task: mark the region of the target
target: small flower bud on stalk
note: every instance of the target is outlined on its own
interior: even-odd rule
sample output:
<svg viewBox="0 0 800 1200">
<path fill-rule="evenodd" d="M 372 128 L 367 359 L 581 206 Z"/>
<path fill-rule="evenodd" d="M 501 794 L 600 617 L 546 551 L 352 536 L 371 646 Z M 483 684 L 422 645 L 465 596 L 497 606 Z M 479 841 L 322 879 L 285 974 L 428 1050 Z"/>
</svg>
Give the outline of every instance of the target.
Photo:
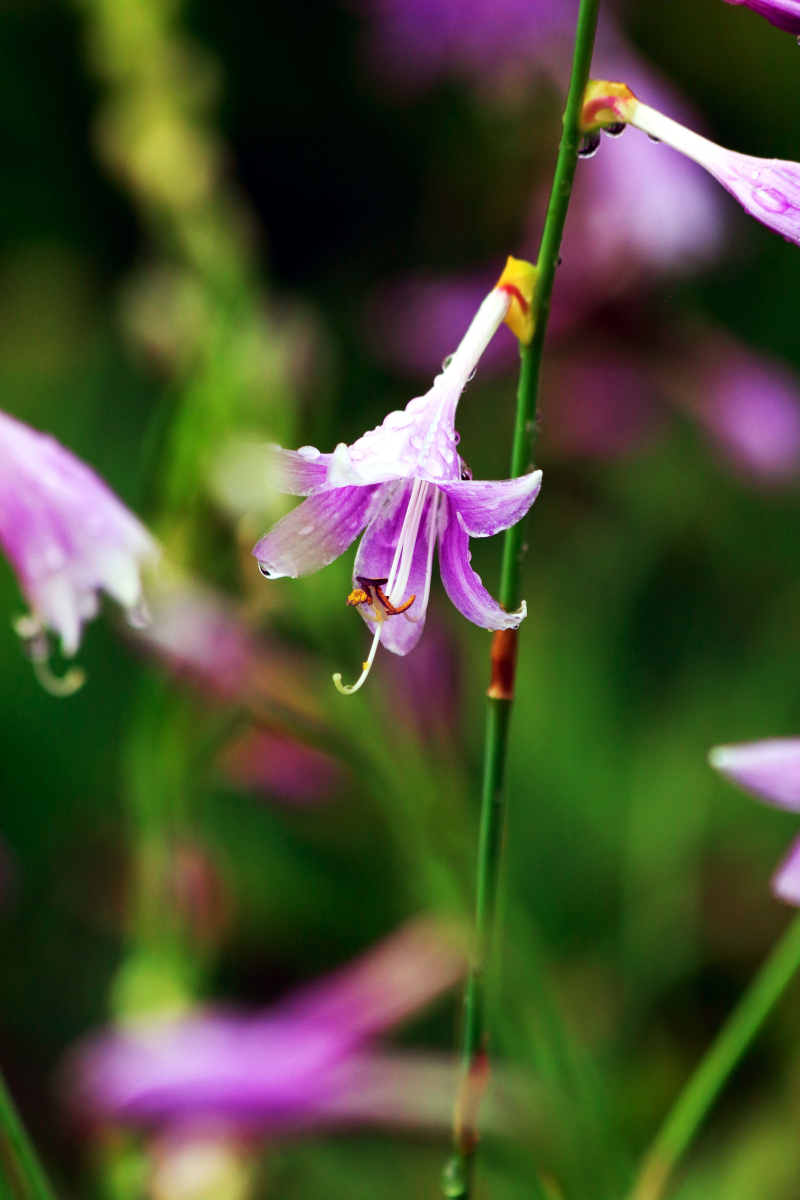
<svg viewBox="0 0 800 1200">
<path fill-rule="evenodd" d="M 586 134 L 610 124 L 630 124 L 688 157 L 703 167 L 735 197 L 747 213 L 794 244 L 800 245 L 800 164 L 782 160 L 754 157 L 724 148 L 697 134 L 639 101 L 623 82 L 591 81 L 587 87 L 581 121 L 581 129 Z"/>
</svg>

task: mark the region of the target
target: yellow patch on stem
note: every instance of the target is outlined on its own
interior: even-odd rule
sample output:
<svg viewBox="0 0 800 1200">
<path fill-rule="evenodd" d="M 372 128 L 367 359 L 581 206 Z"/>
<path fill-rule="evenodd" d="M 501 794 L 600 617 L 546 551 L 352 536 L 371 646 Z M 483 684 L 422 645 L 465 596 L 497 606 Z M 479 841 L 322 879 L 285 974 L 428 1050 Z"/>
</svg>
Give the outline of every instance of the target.
<svg viewBox="0 0 800 1200">
<path fill-rule="evenodd" d="M 496 289 L 505 291 L 510 297 L 511 303 L 504 321 L 523 344 L 530 343 L 534 330 L 532 311 L 532 301 L 537 269 L 534 265 L 526 261 L 509 256 L 505 268 L 496 285 Z"/>
<path fill-rule="evenodd" d="M 607 125 L 622 123 L 630 123 L 640 103 L 625 83 L 591 79 L 586 89 L 580 123 L 581 133 L 589 133 Z"/>
</svg>

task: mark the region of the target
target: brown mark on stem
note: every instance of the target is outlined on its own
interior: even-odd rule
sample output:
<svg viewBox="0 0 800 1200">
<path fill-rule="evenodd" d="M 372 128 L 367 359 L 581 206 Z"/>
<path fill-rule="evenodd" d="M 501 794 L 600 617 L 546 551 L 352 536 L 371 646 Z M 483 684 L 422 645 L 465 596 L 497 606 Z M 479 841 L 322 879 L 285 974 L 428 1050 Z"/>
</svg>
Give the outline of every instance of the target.
<svg viewBox="0 0 800 1200">
<path fill-rule="evenodd" d="M 514 691 L 517 657 L 518 629 L 495 631 L 492 643 L 491 654 L 491 683 L 487 693 L 489 698 L 510 701 L 514 700 Z"/>
<path fill-rule="evenodd" d="M 474 1152 L 480 1140 L 478 1128 L 479 1109 L 490 1079 L 490 1063 L 487 1051 L 484 1047 L 473 1058 L 461 1079 L 456 1101 L 454 1121 L 455 1144 L 459 1153 L 467 1157 Z"/>
</svg>

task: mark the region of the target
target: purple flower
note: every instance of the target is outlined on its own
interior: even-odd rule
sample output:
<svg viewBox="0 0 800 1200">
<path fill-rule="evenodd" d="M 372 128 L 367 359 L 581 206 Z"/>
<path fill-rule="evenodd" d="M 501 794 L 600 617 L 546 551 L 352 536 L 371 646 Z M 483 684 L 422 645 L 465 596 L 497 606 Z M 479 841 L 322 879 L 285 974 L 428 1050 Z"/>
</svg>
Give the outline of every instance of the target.
<svg viewBox="0 0 800 1200">
<path fill-rule="evenodd" d="M 574 34 L 578 0 L 358 0 L 353 4 L 368 15 L 371 27 L 365 50 L 382 81 L 406 92 L 426 87 L 445 74 L 480 82 L 529 73 L 532 64 L 551 69 L 560 42 L 559 68 L 568 60 L 569 40 Z"/>
<path fill-rule="evenodd" d="M 722 335 L 708 339 L 697 356 L 684 355 L 685 382 L 678 384 L 679 397 L 719 451 L 740 474 L 767 485 L 784 483 L 796 479 L 800 471 L 800 384 L 796 376 L 783 366 L 750 352 Z"/>
<path fill-rule="evenodd" d="M 75 1050 L 65 1072 L 66 1091 L 92 1119 L 134 1124 L 183 1125 L 217 1120 L 266 1131 L 305 1124 L 334 1112 L 358 1114 L 358 1092 L 374 1058 L 373 1040 L 454 984 L 464 972 L 464 957 L 439 928 L 425 920 L 409 925 L 347 967 L 298 992 L 268 1010 L 252 1016 L 212 1010 L 177 1019 L 152 1020 L 92 1036 Z"/>
<path fill-rule="evenodd" d="M 289 703 L 293 712 L 318 718 L 320 714 L 307 664 L 300 654 L 275 641 L 254 634 L 229 598 L 207 586 L 170 570 L 167 563 L 147 593 L 151 618 L 146 627 L 136 632 L 136 642 L 165 661 L 176 675 L 226 701 L 285 706 Z"/>
<path fill-rule="evenodd" d="M 583 119 L 584 128 L 588 131 L 619 122 L 630 123 L 653 138 L 670 146 L 702 166 L 735 197 L 747 213 L 789 241 L 800 244 L 800 164 L 782 160 L 758 158 L 721 147 L 638 100 L 625 84 L 594 80 L 588 86 Z"/>
<path fill-rule="evenodd" d="M 541 471 L 507 481 L 475 481 L 458 452 L 454 422 L 457 403 L 485 348 L 504 319 L 528 341 L 534 268 L 511 259 L 497 286 L 486 296 L 462 341 L 427 394 L 410 401 L 405 410 L 390 413 L 382 424 L 349 446 L 339 444 L 333 454 L 322 454 L 312 447 L 276 453 L 283 491 L 309 497 L 259 541 L 253 552 L 267 578 L 295 577 L 316 571 L 341 555 L 364 530 L 355 562 L 350 605 L 358 608 L 373 633 L 373 645 L 358 682 L 346 690 L 335 675 L 337 688 L 348 695 L 364 684 L 380 641 L 395 654 L 405 655 L 417 644 L 423 628 L 430 587 L 434 549 L 437 539 L 442 582 L 453 604 L 473 623 L 491 630 L 516 628 L 527 613 L 525 604 L 515 613 L 506 613 L 488 593 L 470 564 L 469 537 L 488 537 L 517 523 L 527 512 L 540 490 Z"/>
<path fill-rule="evenodd" d="M 663 425 L 652 381 L 643 367 L 632 355 L 627 357 L 617 353 L 598 353 L 590 357 L 567 356 L 552 360 L 544 378 L 543 399 L 543 449 L 581 458 L 596 459 L 615 457 L 635 452 L 650 444 Z"/>
<path fill-rule="evenodd" d="M 316 804 L 329 799 L 341 790 L 345 776 L 342 766 L 330 755 L 299 742 L 285 735 L 258 729 L 249 729 L 229 743 L 223 750 L 220 761 L 225 774 L 233 783 L 246 788 L 251 788 L 292 805 L 302 806 Z"/>
<path fill-rule="evenodd" d="M 751 743 L 716 747 L 708 754 L 711 765 L 739 786 L 776 807 L 792 812 L 800 812 L 800 739 L 772 739 Z M 791 905 L 800 906 L 800 837 L 797 837 L 772 878 L 772 887 L 774 894 Z"/>
<path fill-rule="evenodd" d="M 52 438 L 0 412 L 0 542 L 16 573 L 22 590 L 31 607 L 31 614 L 17 622 L 17 630 L 26 640 L 43 682 L 56 692 L 66 681 L 54 680 L 46 671 L 47 645 L 45 627 L 60 635 L 62 652 L 69 657 L 78 649 L 83 624 L 98 613 L 98 593 L 103 589 L 124 607 L 135 624 L 142 600 L 140 565 L 157 557 L 157 545 L 146 530 L 93 471 Z"/>
<path fill-rule="evenodd" d="M 759 15 L 764 17 L 772 24 L 781 29 L 794 34 L 800 35 L 800 0 L 725 0 L 731 4 L 744 4 Z"/>
</svg>

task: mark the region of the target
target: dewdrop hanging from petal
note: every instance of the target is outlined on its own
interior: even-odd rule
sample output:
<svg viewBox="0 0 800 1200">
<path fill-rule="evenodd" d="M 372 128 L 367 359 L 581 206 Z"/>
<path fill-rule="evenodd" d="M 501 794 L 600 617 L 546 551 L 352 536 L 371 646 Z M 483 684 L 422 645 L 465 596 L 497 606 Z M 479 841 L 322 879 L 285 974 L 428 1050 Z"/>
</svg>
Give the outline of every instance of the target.
<svg viewBox="0 0 800 1200">
<path fill-rule="evenodd" d="M 585 135 L 590 136 L 600 128 L 623 123 L 632 125 L 683 154 L 703 167 L 734 196 L 747 213 L 794 244 L 800 245 L 800 164 L 783 160 L 755 157 L 721 147 L 638 100 L 623 82 L 591 81 L 587 87 L 581 123 Z"/>
<path fill-rule="evenodd" d="M 42 686 L 55 695 L 69 695 L 80 687 L 84 677 L 77 667 L 58 680 L 49 669 L 49 629 L 60 637 L 62 653 L 69 658 L 78 650 L 83 624 L 96 615 L 99 606 L 98 593 L 105 590 L 125 608 L 133 625 L 145 619 L 139 567 L 157 556 L 157 545 L 144 527 L 87 465 L 53 439 L 0 412 L 0 544 L 13 567 L 31 611 L 14 622 Z"/>
<path fill-rule="evenodd" d="M 345 602 L 359 611 L 374 637 L 357 683 L 345 687 L 338 672 L 333 679 L 339 692 L 349 695 L 360 689 L 369 674 L 379 643 L 400 656 L 414 648 L 423 630 L 431 583 L 434 549 L 438 541 L 441 578 L 452 603 L 473 623 L 491 630 L 516 628 L 526 615 L 525 602 L 516 613 L 506 613 L 489 594 L 470 565 L 469 538 L 492 536 L 521 520 L 537 496 L 541 483 L 541 471 L 507 481 L 475 481 L 457 451 L 458 437 L 454 425 L 457 404 L 486 347 L 504 321 L 525 344 L 533 338 L 532 303 L 535 267 L 510 257 L 497 284 L 485 298 L 461 342 L 426 395 L 411 400 L 405 410 L 391 412 L 382 423 L 349 446 L 342 443 L 329 455 L 307 446 L 296 452 L 275 449 L 281 490 L 308 498 L 258 542 L 253 552 L 266 578 L 296 577 L 317 571 L 340 555 L 364 532 L 355 560 L 352 589 Z"/>
</svg>

